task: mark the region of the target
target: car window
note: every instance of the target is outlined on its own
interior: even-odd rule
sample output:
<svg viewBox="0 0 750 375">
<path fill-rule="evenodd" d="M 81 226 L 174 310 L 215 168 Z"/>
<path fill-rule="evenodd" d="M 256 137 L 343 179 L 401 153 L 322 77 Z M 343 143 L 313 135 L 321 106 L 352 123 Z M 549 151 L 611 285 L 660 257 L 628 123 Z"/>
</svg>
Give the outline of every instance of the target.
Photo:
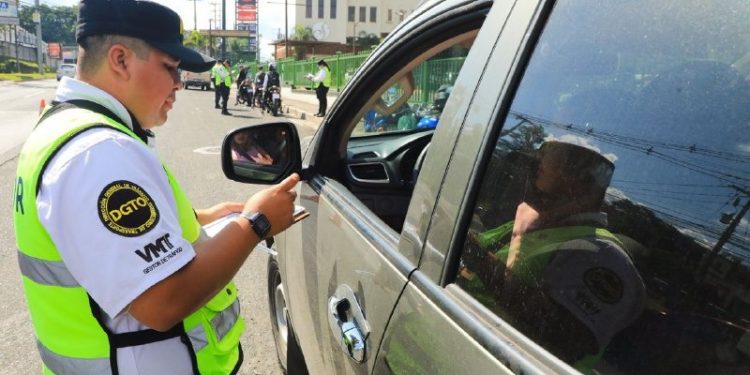
<svg viewBox="0 0 750 375">
<path fill-rule="evenodd" d="M 465 30 L 456 36 L 443 35 L 431 45 L 423 46 L 425 52 L 412 59 L 403 59 L 398 67 L 392 67 L 396 74 L 382 77 L 381 84 L 365 94 L 368 98 L 363 108 L 346 110 L 357 114 L 348 126 L 350 136 L 347 142 L 346 187 L 380 219 L 397 232 L 401 231 L 421 166 L 424 162 L 432 135 L 450 95 L 452 88 L 478 32 Z M 475 16 L 484 19 L 484 12 Z"/>
<path fill-rule="evenodd" d="M 436 127 L 445 105 L 450 95 L 455 81 L 471 46 L 473 42 L 472 38 L 457 42 L 421 63 L 414 68 L 400 74 L 398 81 L 389 86 L 378 96 L 374 96 L 375 102 L 359 121 L 352 134 L 353 137 L 377 135 L 381 133 L 430 130 Z"/>
<path fill-rule="evenodd" d="M 750 81 L 750 3 L 740 0 L 620 1 L 558 0 L 537 43 L 498 136 L 482 175 L 461 249 L 454 283 L 534 342 L 581 372 L 628 374 L 721 374 L 750 372 L 750 225 Z"/>
</svg>

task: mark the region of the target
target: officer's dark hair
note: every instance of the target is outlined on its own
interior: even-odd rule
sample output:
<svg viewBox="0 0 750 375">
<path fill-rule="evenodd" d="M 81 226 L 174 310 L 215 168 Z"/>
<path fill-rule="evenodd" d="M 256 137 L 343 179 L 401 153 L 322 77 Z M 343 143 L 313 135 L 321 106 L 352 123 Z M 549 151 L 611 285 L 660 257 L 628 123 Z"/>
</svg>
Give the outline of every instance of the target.
<svg viewBox="0 0 750 375">
<path fill-rule="evenodd" d="M 78 67 L 79 71 L 82 75 L 90 75 L 95 73 L 105 60 L 108 52 L 113 45 L 118 44 L 123 45 L 134 52 L 139 59 L 147 60 L 151 52 L 151 48 L 148 43 L 140 39 L 127 36 L 106 34 L 104 35 L 95 35 L 89 36 L 80 42 L 79 47 Z"/>
</svg>

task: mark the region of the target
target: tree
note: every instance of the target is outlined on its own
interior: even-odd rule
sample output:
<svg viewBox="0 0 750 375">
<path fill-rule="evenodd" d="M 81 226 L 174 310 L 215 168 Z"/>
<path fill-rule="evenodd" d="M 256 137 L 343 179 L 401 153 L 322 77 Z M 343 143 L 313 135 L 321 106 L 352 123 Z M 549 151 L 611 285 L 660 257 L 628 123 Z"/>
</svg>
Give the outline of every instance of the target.
<svg viewBox="0 0 750 375">
<path fill-rule="evenodd" d="M 372 33 L 368 33 L 364 31 L 361 31 L 358 36 L 357 41 L 360 50 L 365 49 L 369 49 L 373 46 L 377 45 L 381 42 L 380 38 L 376 35 Z"/>
<path fill-rule="evenodd" d="M 293 40 L 304 41 L 309 41 L 314 40 L 313 33 L 311 28 L 300 24 L 295 24 L 292 36 L 289 38 Z"/>
<path fill-rule="evenodd" d="M 46 5 L 41 5 L 38 9 L 41 17 L 42 31 L 42 40 L 46 42 L 58 42 L 64 45 L 76 45 L 75 30 L 77 20 L 78 6 L 58 6 L 50 7 Z M 21 27 L 32 33 L 36 31 L 36 25 L 33 21 L 32 16 L 36 7 L 23 6 L 18 10 Z"/>
<path fill-rule="evenodd" d="M 189 36 L 184 41 L 184 45 L 195 49 L 199 49 L 205 47 L 206 43 L 206 37 L 196 30 L 192 30 Z"/>
</svg>

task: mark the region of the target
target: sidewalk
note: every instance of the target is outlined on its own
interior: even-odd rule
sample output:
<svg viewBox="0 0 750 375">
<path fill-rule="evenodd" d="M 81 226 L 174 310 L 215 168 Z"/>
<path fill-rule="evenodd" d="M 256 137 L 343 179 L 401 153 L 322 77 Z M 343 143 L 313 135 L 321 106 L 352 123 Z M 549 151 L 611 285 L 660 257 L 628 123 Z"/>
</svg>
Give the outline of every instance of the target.
<svg viewBox="0 0 750 375">
<path fill-rule="evenodd" d="M 314 91 L 313 90 L 297 89 L 292 90 L 290 87 L 282 87 L 281 92 L 282 103 L 283 111 L 291 117 L 306 120 L 314 119 L 313 115 L 318 112 L 318 101 Z M 330 109 L 338 96 L 338 93 L 333 93 L 329 90 L 328 99 L 328 108 Z"/>
</svg>

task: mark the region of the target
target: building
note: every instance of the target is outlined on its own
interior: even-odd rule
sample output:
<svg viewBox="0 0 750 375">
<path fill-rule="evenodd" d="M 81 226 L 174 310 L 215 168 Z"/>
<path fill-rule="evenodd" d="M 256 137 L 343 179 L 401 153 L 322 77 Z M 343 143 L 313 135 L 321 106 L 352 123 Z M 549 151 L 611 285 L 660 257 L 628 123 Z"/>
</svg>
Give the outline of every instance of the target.
<svg viewBox="0 0 750 375">
<path fill-rule="evenodd" d="M 296 12 L 296 23 L 310 28 L 316 40 L 323 42 L 345 43 L 350 44 L 353 37 L 372 34 L 382 39 L 389 33 L 409 14 L 416 8 L 419 0 L 302 0 L 302 6 L 294 7 Z"/>
</svg>

